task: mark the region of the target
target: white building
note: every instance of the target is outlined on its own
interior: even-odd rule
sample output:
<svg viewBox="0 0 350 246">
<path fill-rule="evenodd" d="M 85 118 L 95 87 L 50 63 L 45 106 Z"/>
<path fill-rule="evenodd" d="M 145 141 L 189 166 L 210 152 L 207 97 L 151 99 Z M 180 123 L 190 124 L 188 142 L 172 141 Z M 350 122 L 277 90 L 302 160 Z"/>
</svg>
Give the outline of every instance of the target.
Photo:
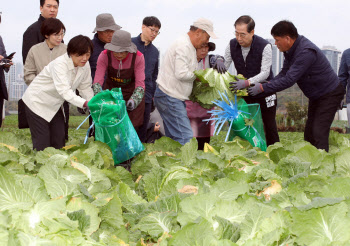
<svg viewBox="0 0 350 246">
<path fill-rule="evenodd" d="M 20 63 L 15 63 L 15 64 L 11 66 L 9 72 L 5 74 L 5 79 L 8 91 L 9 97 L 9 101 L 18 101 L 23 95 L 27 87 L 23 79 L 23 65 Z"/>
<path fill-rule="evenodd" d="M 279 50 L 275 44 L 275 40 L 273 39 L 265 39 L 272 44 L 272 69 L 274 76 L 278 75 L 280 71 L 281 71 L 283 66 L 284 58 L 283 52 L 279 51 Z"/>
<path fill-rule="evenodd" d="M 340 64 L 341 54 L 342 52 L 338 50 L 333 46 L 323 46 L 323 48 L 321 50 L 324 54 L 330 63 L 332 67 L 336 74 L 338 74 Z"/>
</svg>

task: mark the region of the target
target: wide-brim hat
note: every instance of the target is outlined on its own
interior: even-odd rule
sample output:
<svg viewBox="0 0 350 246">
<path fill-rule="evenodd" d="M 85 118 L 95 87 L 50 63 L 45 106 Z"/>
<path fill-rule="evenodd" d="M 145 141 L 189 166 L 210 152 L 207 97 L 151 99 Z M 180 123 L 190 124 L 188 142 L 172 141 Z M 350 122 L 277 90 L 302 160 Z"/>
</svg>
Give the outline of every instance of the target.
<svg viewBox="0 0 350 246">
<path fill-rule="evenodd" d="M 108 13 L 102 13 L 104 14 L 99 14 L 96 18 L 96 26 L 93 32 L 94 33 L 98 31 L 114 30 L 115 31 L 120 30 L 122 27 L 116 24 L 112 15 Z"/>
<path fill-rule="evenodd" d="M 200 18 L 194 22 L 193 25 L 194 26 L 207 32 L 210 37 L 216 39 L 218 38 L 214 32 L 213 23 L 209 20 L 204 18 Z"/>
<path fill-rule="evenodd" d="M 115 31 L 112 37 L 111 43 L 109 43 L 105 44 L 104 48 L 111 51 L 118 52 L 124 52 L 126 51 L 131 53 L 135 53 L 137 52 L 137 48 L 135 44 L 131 41 L 131 35 L 129 32 L 122 30 L 119 30 Z"/>
</svg>

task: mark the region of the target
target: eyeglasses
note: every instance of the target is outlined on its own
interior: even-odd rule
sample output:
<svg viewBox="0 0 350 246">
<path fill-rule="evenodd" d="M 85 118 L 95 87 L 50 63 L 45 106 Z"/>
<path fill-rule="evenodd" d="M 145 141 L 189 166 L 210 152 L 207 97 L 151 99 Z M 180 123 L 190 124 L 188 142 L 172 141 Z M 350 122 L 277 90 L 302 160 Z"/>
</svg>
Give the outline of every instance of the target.
<svg viewBox="0 0 350 246">
<path fill-rule="evenodd" d="M 55 36 L 53 37 L 59 38 L 57 37 L 62 37 L 62 39 L 65 35 L 64 31 L 63 33 L 56 34 L 58 33 L 52 34 Z"/>
<path fill-rule="evenodd" d="M 157 35 L 161 34 L 160 33 L 159 31 L 155 29 L 148 26 L 147 26 L 151 31 L 153 33 Z"/>
<path fill-rule="evenodd" d="M 235 36 L 238 37 L 244 38 L 248 35 L 244 33 L 239 33 L 235 32 Z"/>
</svg>

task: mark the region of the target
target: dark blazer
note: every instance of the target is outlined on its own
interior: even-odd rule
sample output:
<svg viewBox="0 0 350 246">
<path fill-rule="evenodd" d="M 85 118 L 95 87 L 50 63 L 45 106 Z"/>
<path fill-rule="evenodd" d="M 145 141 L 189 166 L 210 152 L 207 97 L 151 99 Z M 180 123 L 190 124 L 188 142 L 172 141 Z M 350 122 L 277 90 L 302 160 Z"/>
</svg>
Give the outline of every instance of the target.
<svg viewBox="0 0 350 246">
<path fill-rule="evenodd" d="M 35 22 L 27 28 L 23 35 L 22 51 L 23 65 L 24 65 L 28 53 L 31 47 L 36 44 L 43 42 L 45 39 L 46 38 L 42 36 L 40 31 L 42 23 L 45 19 L 44 17 L 40 15 L 38 19 L 39 20 Z"/>
<path fill-rule="evenodd" d="M 92 38 L 93 48 L 93 52 L 89 60 L 91 71 L 92 80 L 94 80 L 97 65 L 97 61 L 99 56 L 104 49 L 104 47 L 106 43 L 102 42 L 98 37 L 98 36 L 97 32 L 94 36 L 93 40 Z"/>
<path fill-rule="evenodd" d="M 0 100 L 4 99 L 8 100 L 8 94 L 5 79 L 4 71 L 8 72 L 9 68 L 5 68 L 2 66 L 0 66 Z M 0 37 L 0 55 L 3 55 L 1 56 L 5 57 L 7 56 L 6 52 L 1 36 Z"/>
</svg>

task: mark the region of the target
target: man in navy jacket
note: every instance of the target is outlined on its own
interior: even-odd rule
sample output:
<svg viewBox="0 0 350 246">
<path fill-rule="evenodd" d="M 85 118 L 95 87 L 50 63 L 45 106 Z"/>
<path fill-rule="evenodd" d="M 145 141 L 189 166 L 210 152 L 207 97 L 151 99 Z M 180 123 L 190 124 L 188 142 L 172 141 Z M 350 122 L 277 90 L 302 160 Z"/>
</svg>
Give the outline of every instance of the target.
<svg viewBox="0 0 350 246">
<path fill-rule="evenodd" d="M 158 76 L 158 66 L 159 52 L 157 48 L 151 42 L 158 36 L 160 32 L 161 24 L 158 18 L 153 16 L 143 18 L 142 33 L 136 37 L 132 38 L 132 42 L 136 45 L 138 50 L 144 55 L 145 61 L 145 84 L 146 88 L 145 97 L 145 105 L 144 120 L 143 125 L 139 128 L 138 133 L 141 142 L 146 142 L 146 137 L 147 129 L 150 118 L 150 114 L 152 110 L 152 103 L 156 87 L 156 80 Z"/>
<path fill-rule="evenodd" d="M 345 91 L 343 85 L 341 85 L 338 78 L 327 59 L 318 47 L 306 38 L 298 34 L 296 27 L 290 21 L 281 21 L 273 26 L 271 33 L 279 50 L 284 53 L 285 58 L 282 71 L 277 76 L 266 83 L 259 83 L 248 89 L 249 95 L 256 95 L 262 93 L 271 93 L 281 91 L 288 88 L 297 83 L 300 88 L 309 100 L 308 113 L 308 117 L 305 128 L 304 139 L 319 149 L 329 150 L 329 144 L 328 140 L 329 136 L 330 128 L 336 112 L 344 96 Z"/>
</svg>

